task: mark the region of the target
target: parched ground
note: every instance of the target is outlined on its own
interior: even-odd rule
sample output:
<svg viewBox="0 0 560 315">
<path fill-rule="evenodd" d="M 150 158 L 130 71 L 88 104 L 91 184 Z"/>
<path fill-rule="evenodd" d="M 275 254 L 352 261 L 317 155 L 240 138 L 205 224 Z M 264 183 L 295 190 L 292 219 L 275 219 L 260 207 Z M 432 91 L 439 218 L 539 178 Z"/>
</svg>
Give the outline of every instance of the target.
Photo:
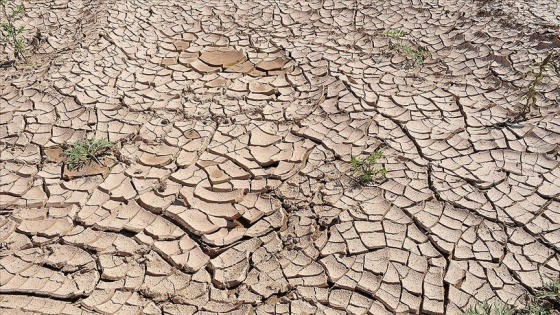
<svg viewBox="0 0 560 315">
<path fill-rule="evenodd" d="M 526 119 L 515 119 L 532 80 L 531 65 L 560 50 L 560 2 L 554 1 L 388 0 L 384 1 L 282 0 L 29 0 L 24 21 L 32 55 L 15 69 L 0 69 L 0 314 L 457 314 L 476 301 L 499 299 L 520 306 L 528 294 L 560 275 L 560 246 L 560 76 L 549 71 L 539 89 L 538 102 Z M 80 172 L 70 172 L 61 164 L 60 148 L 64 143 L 95 136 L 116 142 L 119 152 Z M 378 162 L 388 170 L 386 180 L 363 188 L 352 179 L 349 162 L 352 156 L 367 156 L 380 148 L 386 156 Z M 392 51 L 383 30 L 406 29 L 405 44 L 429 50 L 423 66 L 412 67 L 403 55 Z M 6 61 L 9 50 L 0 55 Z"/>
</svg>

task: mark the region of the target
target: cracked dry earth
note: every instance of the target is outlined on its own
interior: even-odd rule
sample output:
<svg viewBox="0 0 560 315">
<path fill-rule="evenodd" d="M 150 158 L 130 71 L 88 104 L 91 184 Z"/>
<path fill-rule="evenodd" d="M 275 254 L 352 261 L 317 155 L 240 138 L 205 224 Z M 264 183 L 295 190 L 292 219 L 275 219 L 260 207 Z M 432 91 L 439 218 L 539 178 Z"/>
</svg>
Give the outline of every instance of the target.
<svg viewBox="0 0 560 315">
<path fill-rule="evenodd" d="M 559 76 L 550 74 L 539 88 L 538 103 L 527 120 L 511 121 L 532 79 L 525 74 L 535 61 L 560 48 L 558 33 L 560 11 L 555 1 L 377 1 L 286 1 L 26 0 L 26 35 L 38 60 L 18 77 L 4 69 L 0 101 L 0 314 L 458 314 L 477 301 L 501 300 L 519 306 L 544 283 L 558 278 L 560 269 L 560 156 Z M 59 154 L 64 143 L 94 136 L 118 143 L 119 153 L 77 173 L 65 170 Z M 365 188 L 349 177 L 351 156 L 366 156 L 379 149 L 385 152 L 386 180 Z M 405 57 L 391 51 L 382 30 L 401 28 L 411 33 L 403 41 L 429 50 L 423 66 L 407 70 Z"/>
</svg>

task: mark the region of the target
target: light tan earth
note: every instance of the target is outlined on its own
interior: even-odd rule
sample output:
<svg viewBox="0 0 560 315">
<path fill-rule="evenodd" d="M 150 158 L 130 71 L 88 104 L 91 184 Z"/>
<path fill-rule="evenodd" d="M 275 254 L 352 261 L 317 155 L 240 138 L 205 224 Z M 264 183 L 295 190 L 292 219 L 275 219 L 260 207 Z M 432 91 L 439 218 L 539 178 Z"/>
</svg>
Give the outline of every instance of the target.
<svg viewBox="0 0 560 315">
<path fill-rule="evenodd" d="M 26 0 L 26 34 L 34 55 L 14 69 L 1 69 L 0 120 L 0 314 L 458 314 L 473 302 L 498 299 L 519 307 L 529 293 L 560 276 L 560 156 L 560 76 L 550 73 L 539 87 L 538 103 L 526 120 L 513 121 L 531 82 L 531 64 L 560 49 L 558 1 L 405 1 L 85 0 Z M 106 167 L 92 166 L 89 171 L 64 173 L 59 154 L 62 144 L 94 136 L 118 142 L 120 154 L 104 159 Z M 352 156 L 366 156 L 379 148 L 386 154 L 379 164 L 388 170 L 386 180 L 363 188 L 352 180 L 349 162 Z M 406 29 L 405 43 L 430 51 L 423 65 L 411 69 L 403 56 L 390 50 L 383 30 Z"/>
</svg>

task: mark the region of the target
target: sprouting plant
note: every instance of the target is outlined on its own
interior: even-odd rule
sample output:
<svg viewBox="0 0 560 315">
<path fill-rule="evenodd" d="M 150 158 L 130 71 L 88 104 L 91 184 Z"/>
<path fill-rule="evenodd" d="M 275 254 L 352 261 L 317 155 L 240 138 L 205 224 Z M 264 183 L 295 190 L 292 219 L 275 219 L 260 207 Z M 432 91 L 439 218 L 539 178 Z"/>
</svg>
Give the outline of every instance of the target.
<svg viewBox="0 0 560 315">
<path fill-rule="evenodd" d="M 402 37 L 403 37 L 409 34 L 405 31 L 399 29 L 397 30 L 386 30 L 382 33 L 385 37 L 389 38 L 389 47 L 397 52 L 405 55 L 408 59 L 407 66 L 409 67 L 422 66 L 425 58 L 428 54 L 427 50 L 419 48 L 414 48 L 414 47 L 403 42 Z"/>
<path fill-rule="evenodd" d="M 104 165 L 97 159 L 113 147 L 114 144 L 104 139 L 96 139 L 95 137 L 91 139 L 79 140 L 73 143 L 67 143 L 62 155 L 66 158 L 66 162 L 68 170 L 78 169 L 93 161 L 95 161 L 101 165 Z"/>
<path fill-rule="evenodd" d="M 555 299 L 556 301 L 560 301 L 560 279 L 559 281 L 555 281 L 544 284 L 543 289 L 539 292 L 536 294 L 537 298 L 542 299 Z"/>
<path fill-rule="evenodd" d="M 552 310 L 556 307 L 560 306 L 560 280 L 556 280 L 556 281 L 545 283 L 540 291 L 538 291 L 528 304 L 523 308 L 520 311 L 521 314 L 534 315 L 548 315 L 552 314 Z"/>
<path fill-rule="evenodd" d="M 0 25 L 0 42 L 5 48 L 9 46 L 14 50 L 14 58 L 16 59 L 25 58 L 26 47 L 25 46 L 25 39 L 21 35 L 24 30 L 24 26 L 16 27 L 15 25 L 17 21 L 21 20 L 24 12 L 24 7 L 21 5 L 16 5 L 13 0 L 0 0 L 2 15 Z"/>
<path fill-rule="evenodd" d="M 425 57 L 429 54 L 428 53 L 427 51 L 423 49 L 416 49 L 409 45 L 404 44 L 400 43 L 393 43 L 392 48 L 397 51 L 404 54 L 411 60 L 410 65 L 410 66 L 414 67 L 415 66 L 419 66 L 423 65 Z"/>
<path fill-rule="evenodd" d="M 513 315 L 514 313 L 514 309 L 510 306 L 502 302 L 495 302 L 493 305 L 494 314 L 497 315 Z"/>
<path fill-rule="evenodd" d="M 519 310 L 520 315 L 521 314 L 528 315 L 551 315 L 551 308 L 550 306 L 540 305 L 536 303 L 531 303 Z"/>
<path fill-rule="evenodd" d="M 530 71 L 524 76 L 532 75 L 533 79 L 529 85 L 528 90 L 524 97 L 521 99 L 525 99 L 525 103 L 522 107 L 518 115 L 517 119 L 525 119 L 527 115 L 530 111 L 536 107 L 537 101 L 537 89 L 542 82 L 544 78 L 552 72 L 554 73 L 555 71 L 554 67 L 549 65 L 549 64 L 554 54 L 551 51 L 542 62 L 536 62 L 530 67 Z"/>
<path fill-rule="evenodd" d="M 378 150 L 368 157 L 363 159 L 352 157 L 351 162 L 352 170 L 354 175 L 358 181 L 362 184 L 366 185 L 384 177 L 387 174 L 387 170 L 384 168 L 379 168 L 375 165 L 379 159 L 383 157 L 383 152 Z"/>
<path fill-rule="evenodd" d="M 514 315 L 514 309 L 508 305 L 499 301 L 497 301 L 492 304 L 490 304 L 487 302 L 480 303 L 480 302 L 470 306 L 463 314 L 464 315 Z"/>
<path fill-rule="evenodd" d="M 491 314 L 491 305 L 486 302 L 484 303 L 478 303 L 474 305 L 472 305 L 462 314 L 465 315 L 487 315 Z"/>
<path fill-rule="evenodd" d="M 400 29 L 396 30 L 385 30 L 383 33 L 384 36 L 393 39 L 399 39 L 409 34 L 405 31 Z"/>
<path fill-rule="evenodd" d="M 515 309 L 501 302 L 496 302 L 493 304 L 489 304 L 488 302 L 478 303 L 469 307 L 463 314 L 466 315 L 529 315 L 548 315 L 559 314 L 553 311 L 560 306 L 560 280 L 555 281 L 544 284 L 543 288 L 537 292 L 534 296 L 529 296 L 527 301 L 528 303 L 524 307 Z"/>
</svg>

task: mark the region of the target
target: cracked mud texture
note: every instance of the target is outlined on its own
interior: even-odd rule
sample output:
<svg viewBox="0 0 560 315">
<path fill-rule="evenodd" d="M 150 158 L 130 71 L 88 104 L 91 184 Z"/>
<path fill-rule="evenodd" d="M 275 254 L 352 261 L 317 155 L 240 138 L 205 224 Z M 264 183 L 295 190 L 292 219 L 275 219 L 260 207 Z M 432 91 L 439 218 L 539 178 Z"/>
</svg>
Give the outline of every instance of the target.
<svg viewBox="0 0 560 315">
<path fill-rule="evenodd" d="M 25 35 L 33 44 L 34 66 L 16 75 L 8 69 L 0 70 L 0 314 L 458 314 L 477 301 L 502 300 L 517 307 L 541 285 L 560 276 L 559 76 L 550 74 L 539 87 L 538 103 L 527 120 L 511 121 L 532 79 L 526 74 L 533 62 L 559 50 L 560 9 L 556 1 L 352 1 L 283 1 L 26 0 Z M 103 159 L 105 166 L 72 173 L 62 168 L 60 154 L 63 143 L 96 136 L 118 143 L 120 155 Z M 385 154 L 386 181 L 362 188 L 349 176 L 351 156 L 367 156 L 380 148 Z M 389 29 L 406 29 L 405 42 L 429 51 L 422 67 L 407 69 L 405 57 L 392 51 L 382 32 Z M 0 53 L 5 61 L 10 51 Z"/>
</svg>

